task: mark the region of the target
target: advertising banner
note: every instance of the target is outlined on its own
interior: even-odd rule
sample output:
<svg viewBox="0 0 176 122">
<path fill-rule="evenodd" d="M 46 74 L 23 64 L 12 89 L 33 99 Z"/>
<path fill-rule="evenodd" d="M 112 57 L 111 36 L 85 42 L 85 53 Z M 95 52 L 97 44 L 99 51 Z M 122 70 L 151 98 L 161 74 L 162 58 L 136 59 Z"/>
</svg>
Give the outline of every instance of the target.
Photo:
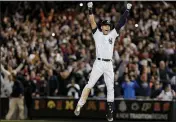
<svg viewBox="0 0 176 122">
<path fill-rule="evenodd" d="M 173 104 L 171 101 L 154 101 L 124 100 L 115 100 L 114 113 L 114 119 L 142 120 L 159 120 L 168 121 L 172 120 L 172 116 Z M 75 117 L 74 112 L 77 102 L 77 100 L 73 99 L 50 99 L 44 98 L 46 99 L 34 99 L 34 103 L 32 112 L 32 116 L 35 117 Z M 106 110 L 106 100 L 89 99 L 83 108 L 79 117 L 84 118 L 84 117 L 89 118 L 95 118 L 99 119 L 101 118 L 105 118 Z"/>
<path fill-rule="evenodd" d="M 122 119 L 139 120 L 164 120 L 168 121 L 172 120 L 172 102 L 166 101 L 141 101 L 125 100 L 127 101 L 121 100 L 115 101 L 116 103 L 116 113 L 115 117 L 118 119 Z"/>
<path fill-rule="evenodd" d="M 75 106 L 76 108 L 77 100 L 73 99 L 34 99 L 34 103 L 33 107 L 32 112 L 31 111 L 33 117 L 75 117 L 74 112 Z M 80 117 L 95 118 L 103 118 L 105 117 L 106 105 L 106 101 L 104 100 L 97 100 L 93 99 L 95 100 L 88 100 L 86 104 L 82 109 L 82 111 Z"/>
</svg>

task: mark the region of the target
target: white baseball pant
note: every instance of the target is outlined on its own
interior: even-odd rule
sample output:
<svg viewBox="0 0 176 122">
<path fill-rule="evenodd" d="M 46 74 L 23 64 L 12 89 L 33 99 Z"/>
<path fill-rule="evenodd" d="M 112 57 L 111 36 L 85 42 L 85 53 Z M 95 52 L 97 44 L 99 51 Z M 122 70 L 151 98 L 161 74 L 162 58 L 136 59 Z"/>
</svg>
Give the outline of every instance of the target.
<svg viewBox="0 0 176 122">
<path fill-rule="evenodd" d="M 107 61 L 109 62 L 99 60 L 95 60 L 94 65 L 93 63 L 93 68 L 91 73 L 90 76 L 88 83 L 84 88 L 84 89 L 86 88 L 90 89 L 93 88 L 96 83 L 102 74 L 104 75 L 104 78 L 107 89 L 107 101 L 110 102 L 114 102 L 114 74 L 112 61 Z M 82 99 L 85 97 L 81 97 L 79 101 L 78 100 L 78 105 L 83 106 L 85 104 L 86 100 Z"/>
</svg>

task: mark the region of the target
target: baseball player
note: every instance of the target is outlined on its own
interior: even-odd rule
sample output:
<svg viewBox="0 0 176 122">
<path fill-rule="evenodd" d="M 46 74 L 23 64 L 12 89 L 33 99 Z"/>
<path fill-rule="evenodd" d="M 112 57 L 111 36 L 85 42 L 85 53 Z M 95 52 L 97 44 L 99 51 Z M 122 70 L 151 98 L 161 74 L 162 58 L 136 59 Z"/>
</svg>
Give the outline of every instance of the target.
<svg viewBox="0 0 176 122">
<path fill-rule="evenodd" d="M 84 104 L 85 104 L 88 97 L 90 91 L 92 87 L 94 87 L 95 84 L 102 74 L 103 75 L 104 75 L 105 82 L 107 89 L 107 112 L 106 117 L 108 121 L 113 121 L 113 112 L 114 92 L 114 74 L 112 61 L 113 51 L 115 41 L 116 37 L 118 37 L 120 29 L 125 24 L 130 10 L 132 6 L 132 4 L 128 3 L 127 6 L 127 8 L 123 15 L 121 16 L 119 21 L 115 26 L 115 28 L 111 30 L 111 22 L 107 20 L 102 21 L 101 26 L 101 31 L 99 30 L 95 21 L 95 20 L 92 9 L 93 8 L 93 4 L 92 2 L 88 2 L 87 7 L 88 5 L 89 15 L 89 19 L 92 30 L 94 41 L 95 39 L 96 53 L 96 59 L 93 65 L 93 68 L 91 74 L 90 73 L 90 78 L 87 85 L 84 88 L 81 96 L 76 108 L 74 112 L 77 117 L 80 113 L 80 111 Z"/>
</svg>

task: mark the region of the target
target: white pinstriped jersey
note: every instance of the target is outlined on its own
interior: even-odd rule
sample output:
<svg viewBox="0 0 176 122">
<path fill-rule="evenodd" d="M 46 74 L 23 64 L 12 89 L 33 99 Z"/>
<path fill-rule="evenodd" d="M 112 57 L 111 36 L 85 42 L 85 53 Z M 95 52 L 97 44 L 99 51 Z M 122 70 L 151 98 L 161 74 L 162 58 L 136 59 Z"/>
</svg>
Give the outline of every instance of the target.
<svg viewBox="0 0 176 122">
<path fill-rule="evenodd" d="M 111 30 L 107 35 L 104 35 L 103 32 L 99 31 L 99 29 L 97 29 L 93 35 L 94 41 L 95 39 L 96 53 L 96 58 L 111 59 L 112 59 L 113 53 L 114 44 L 117 36 L 119 36 L 119 35 L 116 30 L 116 29 Z"/>
</svg>

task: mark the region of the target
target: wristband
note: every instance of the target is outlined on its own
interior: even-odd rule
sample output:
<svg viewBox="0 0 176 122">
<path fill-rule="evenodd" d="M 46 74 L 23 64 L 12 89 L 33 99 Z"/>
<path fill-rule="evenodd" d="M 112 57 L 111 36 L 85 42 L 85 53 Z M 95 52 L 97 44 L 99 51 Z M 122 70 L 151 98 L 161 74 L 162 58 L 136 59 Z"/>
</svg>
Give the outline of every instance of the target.
<svg viewBox="0 0 176 122">
<path fill-rule="evenodd" d="M 89 8 L 88 11 L 89 11 L 89 15 L 92 15 L 93 13 L 92 8 Z"/>
</svg>

